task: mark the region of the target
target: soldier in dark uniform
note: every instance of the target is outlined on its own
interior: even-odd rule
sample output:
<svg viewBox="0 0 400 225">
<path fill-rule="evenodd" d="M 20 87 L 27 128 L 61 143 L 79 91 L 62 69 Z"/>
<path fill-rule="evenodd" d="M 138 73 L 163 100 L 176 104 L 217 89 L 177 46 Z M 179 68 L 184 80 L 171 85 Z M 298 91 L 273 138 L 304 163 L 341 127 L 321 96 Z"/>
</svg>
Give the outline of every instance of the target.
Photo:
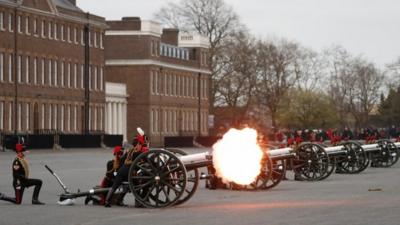
<svg viewBox="0 0 400 225">
<path fill-rule="evenodd" d="M 121 166 L 118 171 L 111 188 L 107 194 L 105 202 L 105 207 L 111 207 L 112 201 L 112 197 L 116 190 L 122 183 L 122 182 L 127 180 L 130 167 L 135 158 L 141 154 L 142 153 L 148 151 L 147 143 L 145 143 L 145 139 L 146 139 L 145 135 L 140 135 L 139 133 L 134 139 L 132 144 L 133 148 L 129 149 L 129 151 L 122 156 L 121 161 Z M 119 199 L 118 202 L 123 200 Z"/>
<path fill-rule="evenodd" d="M 0 200 L 8 201 L 17 204 L 21 204 L 25 188 L 28 188 L 32 186 L 35 186 L 32 198 L 32 204 L 41 205 L 45 204 L 38 200 L 40 190 L 43 182 L 39 179 L 33 179 L 29 178 L 29 165 L 27 161 L 23 152 L 26 150 L 23 144 L 17 143 L 15 149 L 17 153 L 17 156 L 13 162 L 12 168 L 13 176 L 13 185 L 15 193 L 15 198 L 9 197 L 4 195 L 0 193 Z"/>
<path fill-rule="evenodd" d="M 100 188 L 107 188 L 112 187 L 115 177 L 115 176 L 117 172 L 120 167 L 121 163 L 120 161 L 123 154 L 123 148 L 120 146 L 116 146 L 113 151 L 114 159 L 108 161 L 106 167 L 106 173 L 100 185 Z M 104 205 L 105 203 L 106 194 L 100 194 L 97 196 L 101 198 L 96 197 L 91 195 L 85 198 L 85 205 L 92 201 L 94 205 Z M 117 205 L 123 205 L 123 202 L 119 201 L 121 202 L 117 202 Z"/>
</svg>

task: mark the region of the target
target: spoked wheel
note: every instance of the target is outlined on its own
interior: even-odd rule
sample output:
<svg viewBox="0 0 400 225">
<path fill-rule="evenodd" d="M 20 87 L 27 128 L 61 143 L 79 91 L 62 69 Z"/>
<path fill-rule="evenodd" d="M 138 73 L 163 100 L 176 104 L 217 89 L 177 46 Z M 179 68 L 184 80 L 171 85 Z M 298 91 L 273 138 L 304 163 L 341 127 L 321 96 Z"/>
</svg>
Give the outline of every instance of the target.
<svg viewBox="0 0 400 225">
<path fill-rule="evenodd" d="M 350 141 L 349 141 L 342 143 L 342 144 L 346 150 L 346 154 L 343 162 L 342 162 L 337 165 L 339 169 L 345 173 L 352 174 L 359 173 L 366 169 L 368 165 L 368 157 L 366 153 L 362 147 L 358 142 Z"/>
<path fill-rule="evenodd" d="M 187 182 L 186 186 L 185 191 L 181 197 L 175 204 L 176 205 L 182 204 L 188 200 L 193 196 L 196 191 L 199 184 L 199 176 L 200 178 L 199 172 L 197 168 L 193 168 L 191 169 L 187 169 Z M 186 155 L 188 154 L 184 151 L 180 149 L 166 149 L 166 150 L 175 154 L 179 156 L 180 155 Z"/>
<path fill-rule="evenodd" d="M 140 154 L 133 162 L 130 168 L 128 178 L 130 189 L 134 196 L 136 201 L 148 208 L 158 208 L 167 207 L 175 204 L 181 197 L 185 191 L 187 180 L 187 173 L 184 165 L 177 156 L 170 152 L 163 150 L 151 150 L 147 152 Z"/>
<path fill-rule="evenodd" d="M 248 189 L 253 189 L 258 190 L 265 189 L 265 186 L 267 182 L 271 179 L 272 171 L 272 162 L 268 154 L 264 154 L 261 164 L 262 165 L 260 174 L 258 176 L 254 182 L 247 186 L 245 187 Z"/>
<path fill-rule="evenodd" d="M 337 164 L 337 160 L 335 156 L 331 156 L 333 157 L 329 157 L 329 161 L 327 165 L 328 165 L 327 168 L 326 173 L 317 180 L 323 180 L 329 177 L 335 170 Z"/>
<path fill-rule="evenodd" d="M 328 171 L 329 165 L 329 159 L 328 155 L 322 146 L 312 143 L 303 143 L 297 147 L 296 151 L 296 155 L 293 159 L 293 169 L 295 173 L 295 179 L 298 180 L 315 181 L 326 178 L 326 175 Z"/>
<path fill-rule="evenodd" d="M 270 177 L 271 178 L 267 180 L 264 186 L 264 189 L 270 189 L 276 186 L 284 179 L 286 172 L 286 161 L 283 159 L 279 159 L 275 160 L 272 160 L 272 172 Z"/>
<path fill-rule="evenodd" d="M 395 144 L 392 141 L 388 140 L 379 140 L 377 143 L 380 149 L 380 151 L 377 155 L 376 154 L 372 160 L 372 162 L 371 166 L 378 167 L 390 167 L 396 163 L 398 161 L 399 157 L 399 151 Z"/>
</svg>

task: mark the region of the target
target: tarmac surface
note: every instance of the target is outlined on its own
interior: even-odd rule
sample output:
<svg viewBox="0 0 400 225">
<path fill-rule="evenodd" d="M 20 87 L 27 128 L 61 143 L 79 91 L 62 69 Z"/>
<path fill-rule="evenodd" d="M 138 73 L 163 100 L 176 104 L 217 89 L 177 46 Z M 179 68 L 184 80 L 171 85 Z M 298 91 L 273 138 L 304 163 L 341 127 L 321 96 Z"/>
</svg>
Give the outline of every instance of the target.
<svg viewBox="0 0 400 225">
<path fill-rule="evenodd" d="M 199 188 L 193 197 L 186 203 L 182 205 L 165 209 L 141 209 L 133 207 L 134 200 L 130 194 L 125 199 L 125 203 L 131 205 L 127 207 L 119 207 L 105 208 L 101 206 L 84 205 L 83 199 L 78 199 L 74 206 L 57 206 L 58 195 L 63 191 L 56 180 L 43 166 L 47 164 L 58 174 L 71 191 L 79 189 L 83 191 L 91 188 L 100 182 L 104 174 L 106 161 L 112 158 L 112 149 L 67 149 L 63 150 L 40 150 L 32 151 L 27 155 L 31 168 L 31 178 L 41 178 L 44 183 L 39 200 L 46 202 L 44 206 L 31 205 L 32 188 L 25 190 L 22 206 L 0 201 L 0 225 L 20 225 L 24 224 L 41 225 L 109 225 L 114 224 L 123 225 L 127 224 L 144 225 L 248 225 L 252 224 L 269 225 L 298 225 L 302 224 L 307 225 L 396 225 L 400 224 L 400 163 L 386 169 L 380 168 L 368 168 L 360 174 L 352 175 L 334 174 L 324 181 L 312 182 L 284 181 L 270 191 L 259 191 L 207 190 L 204 186 L 204 181 L 201 181 Z M 0 152 L 0 192 L 10 195 L 15 195 L 12 186 L 11 164 L 15 156 L 14 152 Z M 191 153 L 203 151 L 206 149 L 184 149 Z"/>
</svg>

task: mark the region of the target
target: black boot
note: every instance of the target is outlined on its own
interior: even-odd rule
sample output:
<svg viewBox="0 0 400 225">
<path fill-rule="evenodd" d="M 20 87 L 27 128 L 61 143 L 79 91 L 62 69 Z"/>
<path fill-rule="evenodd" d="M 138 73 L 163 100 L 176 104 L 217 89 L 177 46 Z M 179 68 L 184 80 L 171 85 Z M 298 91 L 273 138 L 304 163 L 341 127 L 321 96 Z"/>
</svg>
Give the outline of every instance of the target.
<svg viewBox="0 0 400 225">
<path fill-rule="evenodd" d="M 15 204 L 16 203 L 16 199 L 14 198 L 9 197 L 2 193 L 0 193 L 0 200 L 2 200 L 10 202 Z"/>
<path fill-rule="evenodd" d="M 42 181 L 40 179 L 37 185 L 35 185 L 34 192 L 32 198 L 32 204 L 37 205 L 44 205 L 45 203 L 39 201 L 38 199 L 40 191 L 42 185 Z"/>
<path fill-rule="evenodd" d="M 41 202 L 37 199 L 33 199 L 32 202 L 33 205 L 45 205 L 45 203 Z"/>
<path fill-rule="evenodd" d="M 117 188 L 113 186 L 108 192 L 105 200 L 105 207 L 111 207 L 112 203 L 112 199 L 115 191 L 116 189 Z"/>
</svg>

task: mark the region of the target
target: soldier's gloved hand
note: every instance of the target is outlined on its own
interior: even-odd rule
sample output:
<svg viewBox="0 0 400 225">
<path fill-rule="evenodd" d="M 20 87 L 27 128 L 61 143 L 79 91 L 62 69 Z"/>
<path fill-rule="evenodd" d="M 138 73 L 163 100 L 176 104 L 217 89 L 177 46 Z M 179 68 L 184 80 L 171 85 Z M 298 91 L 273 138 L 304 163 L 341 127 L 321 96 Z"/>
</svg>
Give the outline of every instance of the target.
<svg viewBox="0 0 400 225">
<path fill-rule="evenodd" d="M 113 175 L 116 176 L 117 176 L 118 173 L 117 172 L 113 172 Z"/>
</svg>

